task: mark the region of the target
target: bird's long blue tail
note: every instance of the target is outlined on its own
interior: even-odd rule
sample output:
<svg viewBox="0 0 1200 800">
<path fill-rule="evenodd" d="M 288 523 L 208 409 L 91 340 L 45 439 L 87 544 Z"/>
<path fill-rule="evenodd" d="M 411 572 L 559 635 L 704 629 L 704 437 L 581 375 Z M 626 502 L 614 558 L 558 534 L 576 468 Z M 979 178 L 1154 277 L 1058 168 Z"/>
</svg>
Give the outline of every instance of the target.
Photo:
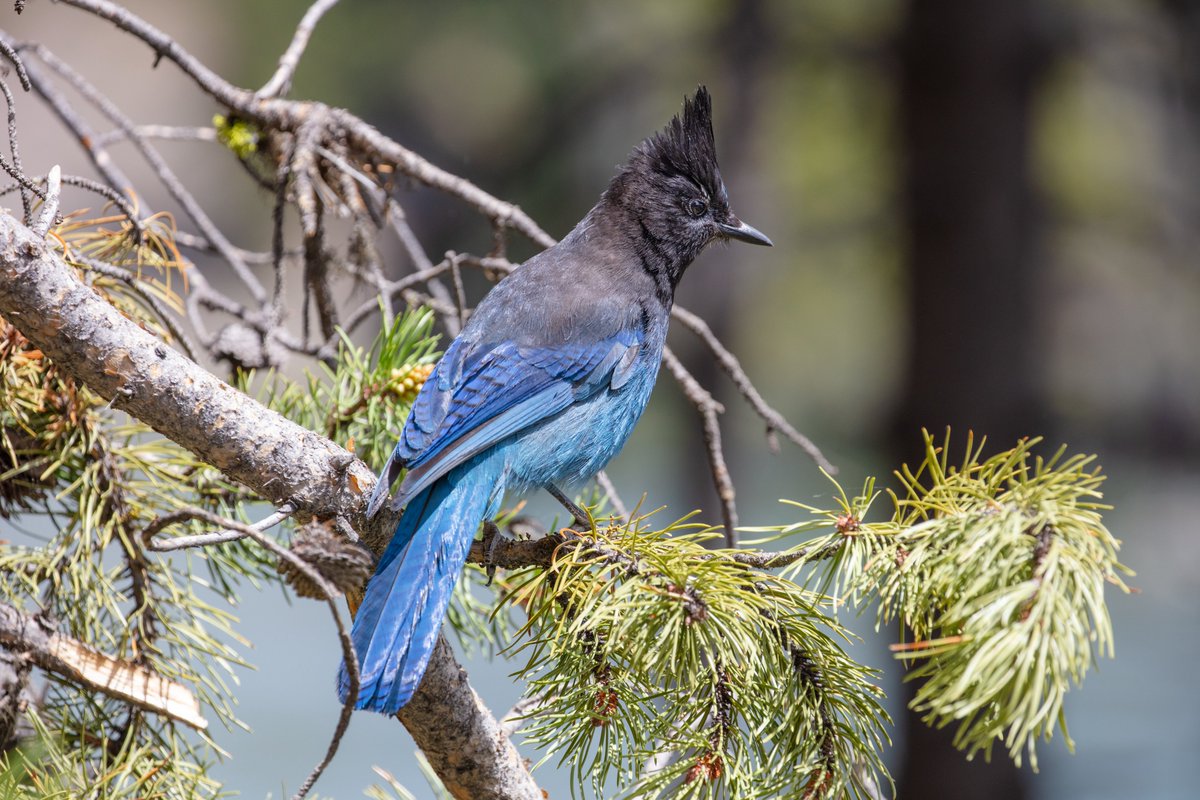
<svg viewBox="0 0 1200 800">
<path fill-rule="evenodd" d="M 359 665 L 360 685 L 355 707 L 392 715 L 407 703 L 420 682 L 440 632 L 454 587 L 480 523 L 498 500 L 501 470 L 485 460 L 458 468 L 415 496 L 408 504 L 395 533 L 366 588 L 365 596 L 354 618 L 352 637 Z M 344 663 L 339 671 L 338 694 L 344 703 L 350 687 Z"/>
</svg>

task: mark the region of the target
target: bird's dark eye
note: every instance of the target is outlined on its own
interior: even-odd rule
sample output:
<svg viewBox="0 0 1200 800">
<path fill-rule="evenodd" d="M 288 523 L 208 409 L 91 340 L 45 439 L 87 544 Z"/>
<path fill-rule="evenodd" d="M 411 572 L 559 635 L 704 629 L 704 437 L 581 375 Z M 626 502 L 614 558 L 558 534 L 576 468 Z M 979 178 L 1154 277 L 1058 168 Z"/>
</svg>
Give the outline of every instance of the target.
<svg viewBox="0 0 1200 800">
<path fill-rule="evenodd" d="M 708 210 L 708 203 L 704 200 L 700 198 L 692 198 L 685 202 L 685 209 L 688 214 L 693 217 L 700 217 Z"/>
</svg>

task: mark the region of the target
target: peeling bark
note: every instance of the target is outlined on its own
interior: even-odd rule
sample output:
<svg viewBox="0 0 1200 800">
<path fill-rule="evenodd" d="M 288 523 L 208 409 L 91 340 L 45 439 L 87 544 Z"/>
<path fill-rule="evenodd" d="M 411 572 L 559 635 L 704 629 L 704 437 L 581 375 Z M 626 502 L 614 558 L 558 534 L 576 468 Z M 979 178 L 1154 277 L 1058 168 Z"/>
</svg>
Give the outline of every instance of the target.
<svg viewBox="0 0 1200 800">
<path fill-rule="evenodd" d="M 45 621 L 29 616 L 6 604 L 0 604 L 0 642 L 14 658 L 9 661 L 25 662 L 15 668 L 22 681 L 27 677 L 29 665 L 34 664 L 46 670 L 66 677 L 83 686 L 156 713 L 163 714 L 200 730 L 207 729 L 207 723 L 193 694 L 186 686 L 168 679 L 138 664 L 110 657 L 53 630 Z M 5 718 L 0 721 L 0 744 L 7 738 L 5 726 L 11 732 L 13 721 L 6 712 L 20 704 L 4 705 Z M 0 682 L 11 685 L 11 681 L 0 678 Z"/>
</svg>

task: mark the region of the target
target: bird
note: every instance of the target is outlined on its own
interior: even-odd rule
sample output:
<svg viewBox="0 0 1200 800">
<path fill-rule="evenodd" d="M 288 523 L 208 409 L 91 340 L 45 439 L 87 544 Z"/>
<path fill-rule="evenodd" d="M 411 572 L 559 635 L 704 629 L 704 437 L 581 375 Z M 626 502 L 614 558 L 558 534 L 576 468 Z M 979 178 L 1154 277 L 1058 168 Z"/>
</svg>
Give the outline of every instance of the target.
<svg viewBox="0 0 1200 800">
<path fill-rule="evenodd" d="M 735 240 L 770 247 L 771 239 L 733 214 L 717 162 L 710 92 L 701 85 L 668 124 L 636 146 L 587 215 L 562 240 L 518 266 L 483 298 L 424 383 L 369 500 L 366 513 L 370 519 L 386 504 L 403 515 L 366 588 L 351 631 L 360 675 L 355 707 L 393 716 L 410 700 L 426 669 L 471 544 L 482 524 L 498 514 L 505 496 L 546 489 L 583 522 L 587 519 L 565 493 L 595 475 L 621 450 L 647 404 L 658 373 L 676 289 L 687 267 L 711 242 Z M 350 682 L 344 661 L 338 676 L 338 697 L 347 703 Z M 390 486 L 404 473 L 395 495 Z"/>
</svg>

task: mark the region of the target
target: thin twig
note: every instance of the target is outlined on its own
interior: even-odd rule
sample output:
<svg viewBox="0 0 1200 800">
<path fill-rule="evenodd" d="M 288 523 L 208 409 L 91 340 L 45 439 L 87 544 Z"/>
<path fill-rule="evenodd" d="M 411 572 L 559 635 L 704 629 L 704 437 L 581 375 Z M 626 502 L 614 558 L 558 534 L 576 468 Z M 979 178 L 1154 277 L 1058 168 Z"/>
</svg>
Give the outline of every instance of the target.
<svg viewBox="0 0 1200 800">
<path fill-rule="evenodd" d="M 58 209 L 61 186 L 61 169 L 59 165 L 54 165 L 49 171 L 46 181 L 47 185 L 45 201 L 38 218 L 32 228 L 35 234 L 44 238 L 58 217 Z"/>
<path fill-rule="evenodd" d="M 90 270 L 121 281 L 131 288 L 148 304 L 170 332 L 172 336 L 187 356 L 193 360 L 197 359 L 198 350 L 184 330 L 177 325 L 172 314 L 155 295 L 148 291 L 143 285 L 143 281 L 134 273 L 121 267 L 81 255 L 75 254 L 72 259 Z"/>
<path fill-rule="evenodd" d="M 313 30 L 323 15 L 335 5 L 339 0 L 317 0 L 309 8 L 302 18 L 295 31 L 291 42 L 281 57 L 276 71 L 264 86 L 255 93 L 255 97 L 264 98 L 282 96 L 288 92 L 295 71 L 306 47 Z"/>
<path fill-rule="evenodd" d="M 72 185 L 95 193 L 105 198 L 115 205 L 132 221 L 136 223 L 135 217 L 136 211 L 125 196 L 115 191 L 111 186 L 85 177 L 68 174 L 61 174 L 61 183 L 65 185 Z M 45 182 L 45 177 L 40 177 L 35 180 L 31 180 L 28 185 L 18 182 L 0 189 L 0 196 L 4 196 L 19 189 L 23 192 L 34 192 L 40 197 L 44 197 L 44 191 L 36 187 L 37 182 Z"/>
<path fill-rule="evenodd" d="M 613 510 L 621 519 L 629 519 L 629 512 L 627 507 L 622 501 L 615 487 L 606 471 L 602 470 L 595 477 L 597 483 L 605 494 Z"/>
<path fill-rule="evenodd" d="M 25 189 L 43 199 L 45 198 L 45 192 L 24 174 L 18 170 L 0 155 L 0 168 L 8 174 L 21 186 Z"/>
<path fill-rule="evenodd" d="M 3 92 L 7 106 L 7 130 L 14 170 L 18 173 L 23 173 L 23 167 L 20 155 L 18 138 L 15 99 L 6 81 L 0 80 L 0 88 Z M 23 219 L 27 225 L 31 219 L 31 203 L 29 191 L 22 185 L 18 184 L 24 213 Z M 15 64 L 21 64 L 9 47 L 5 52 Z M 29 89 L 28 76 L 23 74 L 22 83 L 27 92 Z M 22 65 L 19 71 L 23 73 L 24 69 Z"/>
<path fill-rule="evenodd" d="M 739 361 L 720 341 L 702 318 L 682 307 L 676 306 L 672 310 L 672 316 L 701 339 L 716 358 L 717 362 L 729 376 L 755 412 L 767 423 L 769 432 L 779 431 L 808 454 L 819 466 L 831 475 L 836 474 L 837 470 L 826 458 L 812 441 L 794 428 L 781 414 L 766 403 L 741 366 Z"/>
<path fill-rule="evenodd" d="M 106 183 L 119 193 L 130 188 L 133 184 L 114 162 L 104 146 L 98 142 L 97 134 L 52 82 L 42 72 L 32 61 L 27 68 L 33 90 L 49 107 L 75 138 Z M 11 43 L 0 30 L 0 43 Z M 35 55 L 42 49 L 40 45 L 33 45 Z M 140 237 L 140 222 L 135 222 L 138 226 Z"/>
<path fill-rule="evenodd" d="M 286 149 L 278 167 L 272 216 L 272 236 L 271 259 L 273 274 L 273 290 L 270 309 L 270 320 L 273 325 L 278 325 L 282 319 L 283 294 L 285 285 L 283 266 L 285 248 L 284 235 L 284 213 L 287 202 L 287 190 L 292 171 L 292 167 L 296 143 L 295 137 L 290 137 Z"/>
<path fill-rule="evenodd" d="M 313 768 L 292 799 L 301 800 L 308 793 L 335 756 L 348 727 L 358 698 L 360 685 L 360 673 L 352 639 L 346 628 L 333 597 L 328 597 L 327 603 L 335 622 L 341 642 L 348 683 L 346 700 L 343 704 L 340 714 L 325 755 Z"/>
<path fill-rule="evenodd" d="M 134 130 L 141 138 L 171 141 L 193 141 L 215 143 L 219 141 L 216 128 L 205 126 L 181 126 L 147 124 L 136 126 Z M 103 147 L 127 139 L 126 132 L 118 128 L 98 135 L 95 139 L 95 145 Z"/>
<path fill-rule="evenodd" d="M 387 219 L 396 234 L 399 241 L 417 271 L 427 270 L 432 266 L 432 262 L 421 245 L 408 223 L 402 207 L 392 198 L 387 208 Z"/>
<path fill-rule="evenodd" d="M 534 696 L 523 697 L 509 709 L 500 720 L 501 729 L 509 736 L 513 736 L 521 730 L 533 715 L 541 708 L 559 699 L 557 694 L 542 693 Z"/>
<path fill-rule="evenodd" d="M 449 263 L 451 275 L 455 293 L 455 299 L 458 316 L 457 322 L 460 329 L 465 326 L 467 317 L 465 289 L 463 283 L 460 265 L 460 258 L 456 253 L 448 252 L 445 256 Z"/>
<path fill-rule="evenodd" d="M 326 753 L 305 779 L 293 800 L 301 800 L 313 786 L 335 755 L 347 728 L 358 696 L 360 679 L 353 642 L 341 616 L 335 601 L 341 594 L 318 570 L 291 550 L 282 546 L 269 537 L 263 536 L 259 527 L 282 512 L 277 512 L 256 526 L 252 526 L 220 516 L 201 508 L 189 506 L 156 519 L 142 531 L 142 539 L 148 549 L 155 549 L 149 539 L 168 525 L 189 519 L 199 519 L 222 528 L 226 532 L 235 531 L 250 538 L 280 558 L 286 561 L 315 585 L 324 596 L 324 600 L 331 611 L 342 648 L 349 685 L 348 695 Z"/>
<path fill-rule="evenodd" d="M 721 506 L 727 547 L 735 547 L 737 542 L 736 528 L 738 523 L 735 501 L 736 493 L 724 458 L 718 417 L 725 409 L 686 369 L 670 349 L 664 347 L 662 362 L 672 374 L 688 399 L 701 415 L 710 468 Z"/>
<path fill-rule="evenodd" d="M 31 90 L 31 82 L 25 66 L 23 62 L 19 57 L 15 49 L 6 41 L 0 40 L 0 51 L 13 65 L 18 75 L 19 80 L 23 89 L 27 92 Z"/>
<path fill-rule="evenodd" d="M 169 513 L 156 518 L 144 528 L 141 535 L 146 548 L 151 551 L 162 552 L 209 546 L 239 540 L 247 536 L 245 528 L 260 532 L 267 530 L 285 520 L 295 512 L 294 508 L 286 504 L 271 514 L 250 526 L 239 523 L 237 527 L 225 526 L 214 532 L 186 536 L 174 537 L 163 542 L 154 542 L 153 537 L 169 526 L 185 521 L 197 518 L 191 509 Z"/>
<path fill-rule="evenodd" d="M 330 285 L 330 271 L 329 266 L 333 256 L 325 244 L 324 205 L 319 205 L 318 209 L 316 229 L 312 236 L 305 236 L 305 265 L 304 276 L 306 295 L 310 295 L 314 301 L 322 338 L 327 342 L 335 340 L 339 326 L 337 310 Z M 305 342 L 309 341 L 306 333 Z M 307 296 L 305 305 L 307 309 Z"/>
<path fill-rule="evenodd" d="M 178 231 L 173 235 L 177 245 L 201 252 L 219 255 L 214 246 L 203 237 L 184 231 Z M 235 248 L 244 262 L 248 264 L 263 265 L 272 263 L 273 257 L 271 251 L 253 251 L 240 248 Z M 302 250 L 295 248 L 285 250 L 285 256 L 294 257 L 300 254 Z"/>
<path fill-rule="evenodd" d="M 390 303 L 400 297 L 414 286 L 421 283 L 427 283 L 432 279 L 446 273 L 450 268 L 449 262 L 443 262 L 427 269 L 408 275 L 394 282 L 386 283 L 380 290 L 378 294 Z M 346 318 L 344 328 L 348 333 L 353 331 L 379 307 L 378 298 L 373 298 L 366 301 Z"/>
<path fill-rule="evenodd" d="M 121 6 L 107 0 L 60 0 L 63 4 L 73 6 L 106 20 L 149 45 L 155 53 L 155 63 L 164 58 L 173 62 L 202 89 L 227 106 L 240 109 L 254 99 L 250 91 L 235 88 L 179 45 L 173 38 Z"/>
<path fill-rule="evenodd" d="M 85 177 L 73 175 L 62 175 L 62 183 L 75 186 L 100 195 L 108 200 L 114 205 L 128 218 L 135 228 L 135 238 L 141 238 L 138 229 L 138 219 L 136 210 L 127 197 L 108 185 Z"/>
</svg>

